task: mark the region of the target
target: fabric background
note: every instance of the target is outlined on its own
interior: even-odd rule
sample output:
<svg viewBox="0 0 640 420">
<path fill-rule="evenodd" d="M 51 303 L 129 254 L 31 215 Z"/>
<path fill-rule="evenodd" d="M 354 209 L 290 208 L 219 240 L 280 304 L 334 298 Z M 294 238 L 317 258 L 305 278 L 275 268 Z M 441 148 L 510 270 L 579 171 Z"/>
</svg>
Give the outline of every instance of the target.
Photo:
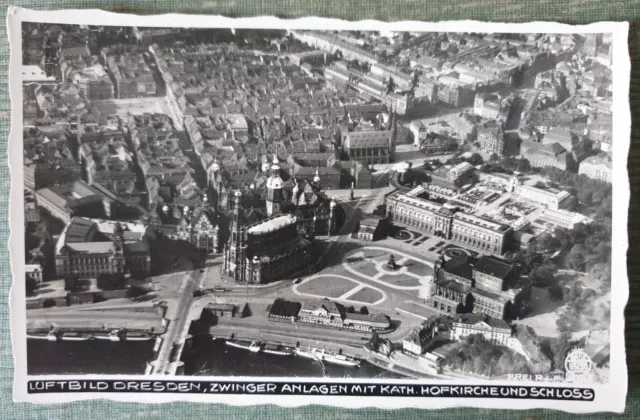
<svg viewBox="0 0 640 420">
<path fill-rule="evenodd" d="M 640 188 L 640 97 L 640 52 L 637 45 L 640 40 L 640 0 L 402 0 L 224 0 L 214 1 L 192 0 L 146 0 L 140 1 L 104 0 L 53 0 L 8 2 L 0 0 L 2 7 L 0 11 L 0 137 L 8 140 L 10 125 L 10 101 L 8 91 L 9 48 L 6 30 L 6 14 L 8 4 L 35 9 L 99 8 L 116 12 L 143 14 L 167 13 L 218 14 L 237 17 L 273 15 L 283 18 L 310 16 L 332 17 L 353 20 L 367 19 L 390 20 L 418 20 L 431 21 L 468 19 L 505 22 L 521 22 L 542 20 L 576 24 L 607 20 L 631 22 L 629 44 L 632 66 L 630 102 L 633 123 L 628 168 L 630 173 L 631 197 L 629 216 L 629 242 L 628 265 L 630 285 L 630 297 L 626 312 L 626 333 L 629 388 L 626 413 L 622 415 L 600 413 L 589 416 L 542 410 L 520 412 L 470 409 L 456 409 L 440 411 L 402 410 L 392 411 L 371 409 L 351 410 L 319 406 L 284 408 L 273 405 L 240 408 L 223 405 L 181 403 L 154 405 L 92 401 L 46 406 L 12 402 L 13 358 L 10 338 L 9 295 L 11 277 L 8 244 L 10 232 L 8 218 L 10 176 L 7 161 L 7 143 L 0 140 L 0 418 L 9 420 L 109 418 L 113 419 L 210 418 L 257 419 L 361 419 L 366 420 L 400 418 L 408 420 L 428 418 L 478 420 L 495 418 L 529 420 L 558 419 L 603 419 L 640 418 L 640 246 L 635 242 L 640 236 L 640 210 L 638 196 Z"/>
</svg>

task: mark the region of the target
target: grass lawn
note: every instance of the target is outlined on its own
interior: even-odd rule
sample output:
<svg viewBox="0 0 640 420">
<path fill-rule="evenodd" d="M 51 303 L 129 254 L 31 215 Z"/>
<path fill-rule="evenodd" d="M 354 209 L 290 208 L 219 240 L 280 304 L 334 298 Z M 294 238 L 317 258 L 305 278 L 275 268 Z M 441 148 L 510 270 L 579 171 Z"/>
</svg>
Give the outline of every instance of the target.
<svg viewBox="0 0 640 420">
<path fill-rule="evenodd" d="M 413 260 L 410 260 L 402 264 L 407 267 L 407 271 L 411 273 L 416 275 L 423 276 L 431 275 L 432 271 L 431 267 Z"/>
<path fill-rule="evenodd" d="M 391 285 L 406 287 L 410 287 L 419 286 L 420 284 L 419 280 L 413 277 L 409 276 L 405 274 L 406 275 L 399 275 L 395 276 L 391 275 L 384 275 L 378 278 L 378 279 L 387 283 Z"/>
<path fill-rule="evenodd" d="M 362 274 L 367 276 L 372 277 L 378 274 L 379 272 L 376 267 L 374 263 L 366 260 L 362 260 L 355 262 L 349 264 L 355 270 Z"/>
<path fill-rule="evenodd" d="M 346 279 L 335 277 L 319 277 L 306 282 L 298 286 L 298 292 L 335 298 L 342 295 L 357 286 L 358 284 L 352 281 Z"/>
<path fill-rule="evenodd" d="M 383 297 L 381 293 L 376 290 L 367 287 L 363 288 L 363 289 L 348 297 L 349 300 L 361 302 L 370 304 L 378 301 Z"/>
</svg>

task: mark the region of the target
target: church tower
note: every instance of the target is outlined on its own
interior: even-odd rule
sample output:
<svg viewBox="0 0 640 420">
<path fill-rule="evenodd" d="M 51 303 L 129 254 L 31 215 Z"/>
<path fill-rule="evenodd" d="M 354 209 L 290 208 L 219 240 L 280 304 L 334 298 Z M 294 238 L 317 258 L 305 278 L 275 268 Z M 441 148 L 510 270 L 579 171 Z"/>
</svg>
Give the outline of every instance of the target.
<svg viewBox="0 0 640 420">
<path fill-rule="evenodd" d="M 267 181 L 267 194 L 266 207 L 268 217 L 280 214 L 283 202 L 283 181 L 280 175 L 280 169 L 279 162 L 276 155 L 274 155 L 273 164 L 271 167 L 272 174 Z"/>
<path fill-rule="evenodd" d="M 317 167 L 313 181 L 313 186 L 317 189 L 319 190 L 320 188 L 321 180 L 319 172 L 319 170 Z"/>
<path fill-rule="evenodd" d="M 229 241 L 225 249 L 224 256 L 224 272 L 236 280 L 236 282 L 244 282 L 246 262 L 246 233 L 244 228 L 243 219 L 241 212 L 242 200 L 242 194 L 240 190 L 236 190 L 233 196 L 233 207 L 230 215 L 231 223 L 230 229 L 231 233 Z"/>
</svg>

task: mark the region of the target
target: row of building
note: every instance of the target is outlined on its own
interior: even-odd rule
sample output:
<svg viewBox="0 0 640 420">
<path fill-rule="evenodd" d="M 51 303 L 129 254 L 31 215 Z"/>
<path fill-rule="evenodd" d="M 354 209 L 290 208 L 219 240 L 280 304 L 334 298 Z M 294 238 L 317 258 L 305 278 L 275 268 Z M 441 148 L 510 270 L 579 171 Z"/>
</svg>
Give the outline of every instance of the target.
<svg viewBox="0 0 640 420">
<path fill-rule="evenodd" d="M 337 303 L 326 298 L 315 301 L 308 301 L 303 303 L 290 301 L 278 298 L 270 305 L 268 317 L 274 320 L 297 322 L 327 327 L 360 331 L 382 331 L 390 328 L 391 324 L 388 317 L 381 313 L 374 314 L 351 311 L 347 311 L 344 306 Z"/>
</svg>

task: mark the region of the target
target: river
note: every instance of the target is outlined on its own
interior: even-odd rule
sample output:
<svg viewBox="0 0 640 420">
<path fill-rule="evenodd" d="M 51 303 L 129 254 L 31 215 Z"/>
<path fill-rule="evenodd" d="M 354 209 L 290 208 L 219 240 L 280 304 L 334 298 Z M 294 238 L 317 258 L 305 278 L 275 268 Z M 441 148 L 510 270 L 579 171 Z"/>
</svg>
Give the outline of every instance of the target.
<svg viewBox="0 0 640 420">
<path fill-rule="evenodd" d="M 146 362 L 152 359 L 154 341 L 142 342 L 114 342 L 93 340 L 84 342 L 74 342 L 37 340 L 29 339 L 27 349 L 28 373 L 32 375 L 65 374 L 126 374 L 133 375 L 145 373 Z M 225 345 L 222 340 L 213 340 L 207 337 L 194 337 L 190 346 L 183 351 L 182 359 L 185 363 L 184 374 L 190 376 L 318 377 L 324 377 L 323 368 L 320 362 L 298 357 L 254 353 Z M 358 368 L 338 366 L 325 363 L 326 375 L 332 378 L 399 378 L 400 376 L 363 361 Z"/>
</svg>

